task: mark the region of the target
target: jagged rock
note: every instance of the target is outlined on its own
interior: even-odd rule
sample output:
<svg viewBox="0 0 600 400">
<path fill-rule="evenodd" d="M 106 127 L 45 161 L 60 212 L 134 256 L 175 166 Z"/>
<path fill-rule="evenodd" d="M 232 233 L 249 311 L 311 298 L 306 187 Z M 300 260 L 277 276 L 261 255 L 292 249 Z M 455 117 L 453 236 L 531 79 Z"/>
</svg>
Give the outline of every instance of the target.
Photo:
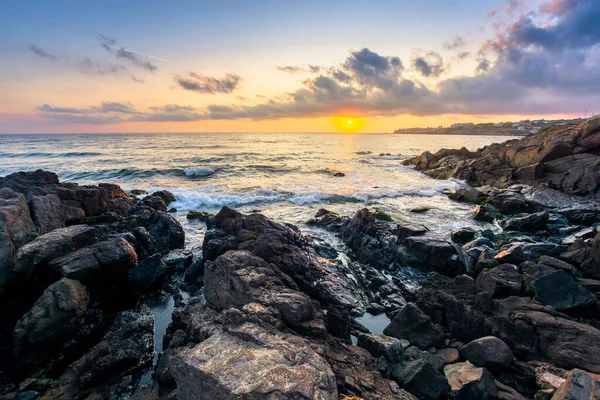
<svg viewBox="0 0 600 400">
<path fill-rule="evenodd" d="M 404 223 L 402 224 L 398 224 L 395 229 L 398 240 L 402 242 L 408 237 L 423 236 L 430 231 L 425 225 L 409 224 Z"/>
<path fill-rule="evenodd" d="M 96 230 L 92 227 L 84 225 L 77 225 L 69 227 L 58 229 L 44 235 L 40 236 L 31 242 L 20 248 L 15 257 L 15 272 L 22 277 L 32 277 L 43 271 L 52 260 L 66 255 L 76 250 L 94 243 L 97 239 Z"/>
<path fill-rule="evenodd" d="M 459 352 L 456 348 L 452 348 L 448 347 L 450 348 L 443 348 L 438 350 L 435 354 L 443 359 L 444 363 L 444 365 L 455 363 L 459 361 L 460 359 Z"/>
<path fill-rule="evenodd" d="M 190 211 L 185 217 L 189 220 L 193 220 L 206 221 L 206 220 L 214 215 L 213 213 L 202 211 Z"/>
<path fill-rule="evenodd" d="M 429 317 L 420 310 L 417 306 L 412 303 L 408 303 L 404 308 L 399 311 L 390 323 L 384 330 L 384 334 L 399 339 L 406 339 L 412 344 L 422 349 L 441 346 L 444 342 L 444 335 L 442 331 L 433 325 Z"/>
<path fill-rule="evenodd" d="M 54 259 L 49 264 L 50 269 L 58 272 L 60 276 L 78 280 L 87 285 L 107 284 L 106 283 L 114 284 L 125 280 L 128 272 L 138 261 L 137 255 L 134 249 L 125 239 L 119 238 L 113 238 L 75 251 L 65 256 Z"/>
<path fill-rule="evenodd" d="M 73 336 L 76 332 L 78 327 L 77 323 L 79 318 L 86 312 L 89 301 L 88 294 L 85 286 L 74 280 L 63 278 L 48 287 L 30 310 L 17 322 L 14 333 L 14 341 L 13 352 L 16 360 L 20 363 L 39 361 L 50 354 Z"/>
<path fill-rule="evenodd" d="M 565 381 L 558 389 L 552 398 L 554 400 L 563 400 L 596 399 L 600 398 L 600 375 L 596 374 L 592 374 L 578 369 L 574 369 L 568 373 Z"/>
<path fill-rule="evenodd" d="M 467 362 L 444 366 L 444 374 L 451 388 L 450 398 L 457 399 L 471 399 L 492 400 L 497 398 L 498 390 L 493 375 L 485 368 L 478 368 Z"/>
<path fill-rule="evenodd" d="M 468 254 L 470 250 L 484 246 L 491 248 L 495 247 L 494 246 L 494 243 L 489 239 L 485 237 L 481 237 L 473 240 L 463 245 L 463 251 L 467 252 Z M 478 255 L 477 257 L 474 258 L 478 258 Z"/>
<path fill-rule="evenodd" d="M 119 397 L 115 395 L 113 386 L 117 381 L 117 391 L 119 378 L 133 373 L 137 371 L 139 375 L 144 368 L 151 364 L 153 355 L 153 319 L 151 314 L 143 314 L 132 312 L 122 312 L 117 317 L 103 339 L 78 360 L 69 365 L 58 381 L 58 387 L 47 392 L 42 398 L 43 400 L 58 399 L 110 398 Z"/>
<path fill-rule="evenodd" d="M 401 342 L 397 339 L 383 335 L 362 333 L 357 336 L 358 346 L 362 347 L 369 351 L 373 357 L 377 358 L 382 357 L 391 364 L 396 364 L 404 360 L 404 350 Z"/>
<path fill-rule="evenodd" d="M 477 367 L 484 367 L 492 370 L 504 368 L 508 367 L 513 362 L 513 354 L 508 345 L 501 340 L 493 336 L 487 336 L 473 341 L 464 346 L 460 350 L 460 356 Z"/>
<path fill-rule="evenodd" d="M 318 211 L 312 219 L 307 222 L 308 225 L 313 225 L 321 227 L 338 233 L 342 226 L 348 219 L 347 217 L 343 217 L 338 214 L 322 208 L 318 210 Z"/>
<path fill-rule="evenodd" d="M 501 226 L 507 231 L 534 231 L 547 228 L 547 224 L 549 217 L 549 213 L 546 211 L 532 214 L 522 217 L 512 218 L 501 223 Z"/>
<path fill-rule="evenodd" d="M 540 301 L 542 304 L 550 306 L 558 310 L 563 310 L 578 307 L 583 307 L 597 301 L 595 297 L 586 289 L 574 281 L 566 272 L 559 270 L 542 276 L 532 282 L 531 285 L 536 294 L 536 299 Z"/>
<path fill-rule="evenodd" d="M 394 378 L 400 386 L 422 399 L 437 399 L 449 392 L 450 387 L 446 378 L 434 366 L 423 359 L 411 361 L 395 365 L 392 372 Z"/>
<path fill-rule="evenodd" d="M 466 227 L 451 232 L 451 238 L 453 242 L 461 244 L 465 244 L 473 240 L 475 236 L 475 230 L 471 228 L 467 227 Z"/>
<path fill-rule="evenodd" d="M 484 292 L 492 298 L 499 298 L 513 296 L 519 296 L 521 292 L 522 276 L 515 265 L 509 264 L 503 264 L 494 268 L 483 270 L 477 277 L 476 282 L 478 290 Z"/>
<path fill-rule="evenodd" d="M 157 377 L 162 384 L 175 384 L 178 399 L 215 399 L 303 398 L 312 399 L 335 400 L 339 399 L 335 376 L 327 362 L 316 352 L 312 349 L 309 342 L 296 336 L 275 332 L 251 323 L 245 323 L 226 332 L 217 333 L 192 348 L 182 347 L 168 350 L 159 361 Z"/>
<path fill-rule="evenodd" d="M 41 234 L 47 233 L 55 229 L 61 228 L 66 226 L 68 221 L 85 217 L 85 213 L 83 209 L 63 204 L 60 198 L 55 194 L 48 194 L 41 196 L 34 196 L 30 203 L 30 208 L 33 220 L 37 227 L 37 231 Z"/>
</svg>

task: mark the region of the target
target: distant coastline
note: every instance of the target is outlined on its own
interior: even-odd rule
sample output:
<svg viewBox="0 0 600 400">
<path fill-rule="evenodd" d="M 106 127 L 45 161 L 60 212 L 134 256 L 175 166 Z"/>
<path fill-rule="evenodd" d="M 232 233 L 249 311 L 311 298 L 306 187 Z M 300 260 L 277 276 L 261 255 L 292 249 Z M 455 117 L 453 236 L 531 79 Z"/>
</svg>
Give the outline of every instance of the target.
<svg viewBox="0 0 600 400">
<path fill-rule="evenodd" d="M 394 131 L 395 134 L 414 134 L 437 135 L 470 135 L 493 136 L 525 136 L 529 134 L 538 132 L 539 130 L 552 125 L 568 125 L 577 124 L 585 121 L 585 119 L 577 118 L 579 119 L 544 120 L 546 119 L 536 120 L 524 120 L 516 122 L 484 123 L 474 124 L 476 123 L 460 123 L 454 124 L 449 127 L 437 126 L 439 127 L 415 128 L 407 128 Z"/>
</svg>

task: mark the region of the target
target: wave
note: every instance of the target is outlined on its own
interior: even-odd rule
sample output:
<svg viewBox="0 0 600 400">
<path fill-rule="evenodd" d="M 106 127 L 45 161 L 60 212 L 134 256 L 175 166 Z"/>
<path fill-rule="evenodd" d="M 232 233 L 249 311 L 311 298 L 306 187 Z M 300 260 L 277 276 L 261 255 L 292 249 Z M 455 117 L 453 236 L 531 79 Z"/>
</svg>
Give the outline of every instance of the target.
<svg viewBox="0 0 600 400">
<path fill-rule="evenodd" d="M 216 169 L 208 167 L 198 167 L 194 168 L 184 168 L 183 170 L 186 176 L 191 177 L 204 177 L 213 175 L 216 171 Z"/>
<path fill-rule="evenodd" d="M 0 153 L 0 157 L 9 158 L 33 158 L 37 157 L 48 158 L 55 158 L 68 157 L 66 158 L 75 157 L 85 157 L 100 156 L 104 153 L 96 152 L 74 152 L 58 153 L 36 152 L 31 152 L 29 153 Z"/>
</svg>

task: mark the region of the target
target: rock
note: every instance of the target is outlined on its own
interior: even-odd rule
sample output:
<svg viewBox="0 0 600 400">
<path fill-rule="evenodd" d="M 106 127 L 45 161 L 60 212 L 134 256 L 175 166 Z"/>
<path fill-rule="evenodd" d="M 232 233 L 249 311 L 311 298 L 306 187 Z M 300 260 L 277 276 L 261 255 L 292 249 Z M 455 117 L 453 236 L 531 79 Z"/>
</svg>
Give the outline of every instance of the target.
<svg viewBox="0 0 600 400">
<path fill-rule="evenodd" d="M 408 303 L 404 308 L 400 310 L 384 330 L 384 334 L 399 339 L 406 339 L 412 344 L 422 349 L 432 347 L 438 347 L 444 344 L 444 336 L 443 332 L 432 324 L 430 318 L 421 311 L 417 306 L 412 303 Z"/>
<path fill-rule="evenodd" d="M 168 205 L 176 200 L 175 196 L 171 192 L 164 190 L 153 193 L 143 198 L 141 201 L 142 204 L 151 208 L 157 211 L 166 212 Z"/>
<path fill-rule="evenodd" d="M 153 354 L 153 345 L 154 327 L 152 315 L 132 312 L 122 312 L 116 317 L 115 321 L 101 341 L 90 349 L 87 353 L 76 361 L 69 365 L 58 381 L 58 387 L 45 394 L 42 399 L 46 400 L 54 399 L 114 398 L 123 396 L 123 393 L 115 393 L 114 383 L 119 382 L 119 378 L 135 373 L 139 376 L 144 369 L 151 365 Z"/>
<path fill-rule="evenodd" d="M 435 354 L 439 356 L 443 359 L 445 365 L 450 364 L 456 363 L 460 360 L 459 351 L 455 348 L 443 348 L 438 350 Z"/>
<path fill-rule="evenodd" d="M 143 260 L 137 265 L 128 270 L 127 275 L 127 279 L 132 288 L 137 294 L 141 294 L 147 291 L 151 288 L 154 287 L 162 281 L 166 267 L 159 253 Z"/>
<path fill-rule="evenodd" d="M 345 173 L 341 172 L 336 172 L 332 175 L 335 177 L 344 177 L 345 175 Z"/>
<path fill-rule="evenodd" d="M 475 188 L 460 188 L 453 192 L 449 193 L 448 197 L 453 200 L 475 204 L 481 204 L 488 200 L 488 195 L 479 190 Z"/>
<path fill-rule="evenodd" d="M 20 248 L 15 257 L 15 272 L 22 277 L 34 277 L 48 266 L 49 262 L 76 250 L 94 243 L 97 239 L 95 228 L 84 225 L 77 225 L 69 227 L 58 229 L 44 235 L 40 236 L 31 242 Z"/>
<path fill-rule="evenodd" d="M 57 258 L 51 261 L 49 265 L 50 269 L 58 272 L 60 276 L 78 280 L 87 285 L 114 284 L 125 280 L 129 270 L 136 265 L 138 260 L 137 255 L 134 249 L 125 239 L 119 238 L 113 238 L 75 251 L 65 256 Z"/>
<path fill-rule="evenodd" d="M 552 398 L 554 400 L 563 400 L 596 399 L 600 398 L 600 375 L 596 374 L 592 374 L 578 369 L 574 369 L 568 373 L 565 381 L 558 389 Z"/>
<path fill-rule="evenodd" d="M 492 298 L 499 298 L 513 296 L 519 296 L 521 292 L 522 276 L 515 265 L 509 264 L 503 264 L 494 268 L 483 270 L 478 276 L 476 280 L 477 290 L 485 293 Z"/>
<path fill-rule="evenodd" d="M 494 207 L 490 204 L 483 205 L 478 205 L 475 209 L 473 213 L 474 219 L 478 221 L 489 222 L 494 222 L 492 221 L 503 219 L 503 215 L 498 209 Z"/>
<path fill-rule="evenodd" d="M 429 363 L 424 360 L 416 360 L 395 365 L 392 373 L 394 378 L 400 386 L 422 399 L 437 399 L 448 393 L 450 388 L 447 379 Z"/>
<path fill-rule="evenodd" d="M 404 360 L 404 350 L 401 342 L 397 339 L 383 335 L 362 333 L 357 336 L 358 346 L 362 347 L 369 351 L 375 358 L 383 357 L 389 364 L 395 364 Z"/>
<path fill-rule="evenodd" d="M 206 221 L 206 220 L 214 215 L 213 213 L 202 211 L 190 211 L 185 217 L 189 220 L 193 220 Z"/>
<path fill-rule="evenodd" d="M 576 279 L 581 275 L 576 268 L 572 265 L 566 262 L 550 256 L 544 255 L 539 258 L 538 263 L 544 265 L 551 267 L 555 269 L 562 270 L 568 274 L 571 278 Z"/>
<path fill-rule="evenodd" d="M 494 258 L 501 263 L 519 264 L 526 260 L 524 251 L 522 246 L 518 243 L 509 246 L 501 250 Z"/>
<path fill-rule="evenodd" d="M 340 306 L 329 306 L 325 315 L 325 321 L 328 333 L 335 337 L 342 339 L 348 344 L 352 343 L 351 338 L 351 321 L 348 309 Z"/>
<path fill-rule="evenodd" d="M 58 229 L 66 226 L 68 221 L 85 217 L 85 213 L 83 209 L 62 204 L 61 199 L 55 194 L 48 194 L 41 196 L 34 196 L 30 203 L 30 208 L 33 220 L 37 227 L 37 231 L 41 234 L 47 233 L 55 229 Z"/>
<path fill-rule="evenodd" d="M 314 218 L 307 222 L 308 225 L 316 225 L 335 232 L 339 232 L 342 226 L 348 219 L 347 217 L 342 217 L 338 214 L 327 210 L 322 208 L 323 209 L 319 209 Z"/>
<path fill-rule="evenodd" d="M 549 213 L 547 211 L 543 211 L 538 213 L 530 214 L 524 217 L 512 218 L 501 223 L 501 226 L 507 231 L 519 231 L 523 232 L 527 231 L 546 230 L 549 217 Z"/>
<path fill-rule="evenodd" d="M 467 243 L 473 240 L 475 236 L 475 230 L 471 228 L 467 227 L 466 228 L 462 228 L 451 232 L 451 237 L 452 241 L 456 243 L 463 244 Z"/>
<path fill-rule="evenodd" d="M 485 237 L 481 237 L 473 240 L 463 245 L 463 251 L 467 252 L 468 254 L 470 250 L 475 248 L 479 248 L 485 246 L 490 248 L 494 248 L 494 243 L 489 239 Z M 474 258 L 478 258 L 478 255 L 477 257 Z"/>
<path fill-rule="evenodd" d="M 136 214 L 128 216 L 130 222 L 139 216 L 144 225 L 133 229 L 133 231 L 138 242 L 139 253 L 142 259 L 157 253 L 164 253 L 171 250 L 183 248 L 185 243 L 185 234 L 181 225 L 175 218 L 166 212 L 158 211 L 152 213 L 148 216 L 145 215 L 147 211 L 141 210 Z"/>
<path fill-rule="evenodd" d="M 296 336 L 274 332 L 254 324 L 247 323 L 225 332 L 216 333 L 193 348 L 182 347 L 168 350 L 159 361 L 157 377 L 162 384 L 175 384 L 177 397 L 183 399 L 225 399 L 298 398 L 332 400 L 339 400 L 335 376 L 327 362 L 316 352 L 312 349 L 309 342 Z"/>
<path fill-rule="evenodd" d="M 457 399 L 479 399 L 483 400 L 487 399 L 491 400 L 496 398 L 498 391 L 493 375 L 486 368 L 478 368 L 467 362 L 444 366 L 444 374 L 451 388 L 450 398 Z"/>
<path fill-rule="evenodd" d="M 558 310 L 562 310 L 571 309 L 577 307 L 584 307 L 593 303 L 597 302 L 597 299 L 586 289 L 571 279 L 567 273 L 561 270 L 559 270 L 542 276 L 532 282 L 531 285 L 536 294 L 536 299 L 540 301 L 542 304 L 550 306 Z"/>
<path fill-rule="evenodd" d="M 456 247 L 445 239 L 431 235 L 426 235 L 417 237 L 408 237 L 405 241 L 409 255 L 425 270 L 432 270 L 451 277 L 465 273 L 467 269 L 458 252 Z"/>
<path fill-rule="evenodd" d="M 40 360 L 49 355 L 69 339 L 77 332 L 79 319 L 86 312 L 89 301 L 88 294 L 85 286 L 74 280 L 64 278 L 47 287 L 41 297 L 35 302 L 33 306 L 17 323 L 14 333 L 14 340 L 13 351 L 15 359 L 22 363 Z"/>
<path fill-rule="evenodd" d="M 600 280 L 586 279 L 577 279 L 576 282 L 577 283 L 582 286 L 586 289 L 600 298 Z"/>
<path fill-rule="evenodd" d="M 533 206 L 522 194 L 511 191 L 496 191 L 491 193 L 487 202 L 497 208 L 502 214 L 512 214 L 524 212 L 531 212 L 535 210 Z"/>
<path fill-rule="evenodd" d="M 409 237 L 422 236 L 429 232 L 429 229 L 423 225 L 407 224 L 398 224 L 396 227 L 396 232 L 398 240 L 402 241 Z"/>
<path fill-rule="evenodd" d="M 477 367 L 483 367 L 493 370 L 505 368 L 509 366 L 513 360 L 513 354 L 508 345 L 501 340 L 493 336 L 487 336 L 476 340 L 475 340 L 462 347 L 459 352 L 461 357 Z"/>
</svg>

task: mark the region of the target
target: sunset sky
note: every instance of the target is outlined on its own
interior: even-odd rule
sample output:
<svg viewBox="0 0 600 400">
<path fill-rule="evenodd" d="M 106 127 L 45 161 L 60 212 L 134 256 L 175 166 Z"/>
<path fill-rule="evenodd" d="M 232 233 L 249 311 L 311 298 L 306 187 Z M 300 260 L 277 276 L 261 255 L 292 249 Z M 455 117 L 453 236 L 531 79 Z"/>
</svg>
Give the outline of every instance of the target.
<svg viewBox="0 0 600 400">
<path fill-rule="evenodd" d="M 506 121 L 534 118 L 578 117 L 600 112 L 600 0 L 508 1 L 504 0 L 340 1 L 164 1 L 152 0 L 110 1 L 27 1 L 3 0 L 0 4 L 0 133 L 250 131 L 255 132 L 336 131 L 340 120 L 352 119 L 360 130 L 367 132 L 388 132 L 404 127 L 449 125 L 456 122 Z"/>
</svg>

